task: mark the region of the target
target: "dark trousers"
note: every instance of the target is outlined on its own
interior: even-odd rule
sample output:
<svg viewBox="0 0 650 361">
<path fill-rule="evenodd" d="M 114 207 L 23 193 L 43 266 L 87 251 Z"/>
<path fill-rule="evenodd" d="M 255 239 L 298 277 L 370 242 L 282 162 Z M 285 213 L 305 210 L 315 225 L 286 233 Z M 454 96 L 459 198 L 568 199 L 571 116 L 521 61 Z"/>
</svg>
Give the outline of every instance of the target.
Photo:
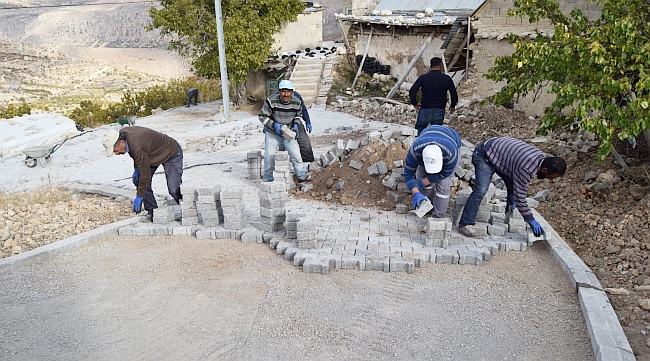
<svg viewBox="0 0 650 361">
<path fill-rule="evenodd" d="M 191 103 L 192 104 L 196 106 L 197 105 L 198 97 L 198 89 L 194 88 L 193 88 L 189 90 L 187 94 L 188 96 L 186 106 L 189 107 Z M 193 99 L 193 103 L 192 101 Z"/>
<path fill-rule="evenodd" d="M 169 193 L 178 204 L 181 198 L 182 200 L 182 195 L 180 190 L 180 186 L 182 182 L 183 164 L 183 154 L 182 149 L 179 144 L 177 153 L 162 164 L 164 169 Z M 151 213 L 154 209 L 158 208 L 158 206 L 150 183 L 148 188 L 143 198 L 144 209 Z M 158 167 L 158 166 L 150 166 L 152 179 Z"/>
<path fill-rule="evenodd" d="M 513 199 L 513 182 L 512 178 L 506 176 L 497 170 L 490 162 L 486 155 L 487 148 L 484 141 L 475 147 L 472 157 L 472 163 L 475 169 L 475 182 L 473 186 L 473 190 L 466 203 L 459 223 L 459 228 L 469 225 L 475 224 L 475 219 L 480 205 L 491 184 L 493 174 L 496 173 L 503 179 L 507 189 L 507 204 L 511 204 Z"/>
<path fill-rule="evenodd" d="M 421 108 L 418 113 L 415 127 L 417 131 L 417 137 L 424 129 L 430 125 L 443 125 L 444 122 L 445 110 L 444 108 L 440 109 L 439 108 L 425 109 Z"/>
<path fill-rule="evenodd" d="M 313 162 L 315 159 L 313 154 L 313 150 L 311 144 L 310 139 L 304 125 L 301 122 L 299 125 L 299 131 L 296 139 L 300 148 L 301 157 L 303 162 Z"/>
</svg>

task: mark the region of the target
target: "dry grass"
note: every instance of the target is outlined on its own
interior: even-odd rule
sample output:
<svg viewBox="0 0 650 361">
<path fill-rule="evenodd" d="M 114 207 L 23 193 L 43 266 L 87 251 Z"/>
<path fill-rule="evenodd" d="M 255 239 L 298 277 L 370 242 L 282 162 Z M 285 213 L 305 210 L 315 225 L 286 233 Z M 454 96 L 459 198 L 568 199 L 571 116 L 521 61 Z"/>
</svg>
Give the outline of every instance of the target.
<svg viewBox="0 0 650 361">
<path fill-rule="evenodd" d="M 0 209 L 7 211 L 8 209 L 12 209 L 16 207 L 29 207 L 38 204 L 47 205 L 69 200 L 73 193 L 73 192 L 56 188 L 51 188 L 49 189 L 40 189 L 28 192 L 9 193 L 11 194 L 4 193 L 0 194 Z"/>
</svg>

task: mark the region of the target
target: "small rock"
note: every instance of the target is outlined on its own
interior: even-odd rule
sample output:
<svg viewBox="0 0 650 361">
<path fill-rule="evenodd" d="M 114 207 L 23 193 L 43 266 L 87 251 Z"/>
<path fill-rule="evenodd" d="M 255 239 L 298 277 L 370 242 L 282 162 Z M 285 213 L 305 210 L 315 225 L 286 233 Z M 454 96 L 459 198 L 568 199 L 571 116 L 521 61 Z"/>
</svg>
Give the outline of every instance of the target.
<svg viewBox="0 0 650 361">
<path fill-rule="evenodd" d="M 650 299 L 646 299 L 648 298 L 644 299 L 639 299 L 638 303 L 641 308 L 647 311 L 650 310 Z"/>
<path fill-rule="evenodd" d="M 619 246 L 609 245 L 608 246 L 607 245 L 603 251 L 603 252 L 607 254 L 615 254 L 621 251 Z"/>
<path fill-rule="evenodd" d="M 608 293 L 614 295 L 620 295 L 629 296 L 630 294 L 630 292 L 624 288 L 607 288 L 603 289 Z"/>
</svg>

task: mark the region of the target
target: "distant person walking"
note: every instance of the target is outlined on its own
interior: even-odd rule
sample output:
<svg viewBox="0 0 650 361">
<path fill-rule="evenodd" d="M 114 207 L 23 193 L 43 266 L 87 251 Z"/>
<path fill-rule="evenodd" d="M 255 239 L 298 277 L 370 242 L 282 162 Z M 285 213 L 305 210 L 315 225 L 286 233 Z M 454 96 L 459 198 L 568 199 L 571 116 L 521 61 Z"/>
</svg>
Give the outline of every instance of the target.
<svg viewBox="0 0 650 361">
<path fill-rule="evenodd" d="M 472 157 L 472 163 L 475 169 L 475 181 L 472 192 L 469 197 L 464 208 L 459 224 L 459 233 L 471 237 L 478 237 L 478 233 L 473 226 L 481 201 L 487 192 L 495 172 L 503 179 L 507 189 L 507 211 L 514 211 L 515 206 L 533 230 L 534 234 L 538 236 L 545 233 L 541 226 L 534 218 L 526 200 L 528 184 L 535 176 L 539 179 L 547 179 L 552 180 L 565 174 L 567 164 L 563 158 L 555 157 L 549 157 L 540 150 L 520 140 L 508 137 L 497 137 L 483 141 L 475 147 Z"/>
<path fill-rule="evenodd" d="M 192 88 L 188 90 L 187 94 L 187 98 L 186 107 L 190 107 L 191 103 L 192 104 L 196 106 L 198 101 L 198 89 L 194 88 Z M 193 103 L 192 101 L 193 99 Z"/>
<path fill-rule="evenodd" d="M 418 113 L 417 119 L 415 127 L 418 131 L 417 135 L 419 136 L 423 129 L 430 125 L 443 125 L 445 114 L 445 109 L 447 102 L 447 93 L 451 96 L 450 114 L 455 113 L 455 107 L 458 101 L 458 95 L 453 80 L 447 75 L 442 73 L 442 58 L 435 57 L 430 60 L 430 71 L 418 77 L 418 78 L 409 91 L 410 101 Z M 421 88 L 421 102 L 417 103 L 417 93 Z"/>
<path fill-rule="evenodd" d="M 152 177 L 159 165 L 163 165 L 169 193 L 177 203 L 182 199 L 180 188 L 182 182 L 183 164 L 183 150 L 176 140 L 166 135 L 145 127 L 132 126 L 119 130 L 111 130 L 103 136 L 102 142 L 106 150 L 106 156 L 128 154 L 133 159 L 134 169 L 132 180 L 137 189 L 132 211 L 138 213 L 146 209 L 150 221 L 153 216 L 153 209 L 158 208 L 156 200 L 151 187 Z"/>
</svg>

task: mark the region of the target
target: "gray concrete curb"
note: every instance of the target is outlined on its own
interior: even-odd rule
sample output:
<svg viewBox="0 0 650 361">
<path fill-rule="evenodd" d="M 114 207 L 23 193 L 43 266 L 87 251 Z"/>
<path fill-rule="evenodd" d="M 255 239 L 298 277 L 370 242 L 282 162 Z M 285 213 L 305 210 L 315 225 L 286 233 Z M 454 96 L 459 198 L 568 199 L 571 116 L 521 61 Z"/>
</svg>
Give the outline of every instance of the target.
<svg viewBox="0 0 650 361">
<path fill-rule="evenodd" d="M 52 243 L 43 246 L 17 255 L 0 259 L 0 272 L 7 272 L 16 268 L 30 265 L 39 262 L 47 260 L 51 257 L 79 248 L 93 241 L 112 235 L 117 234 L 120 228 L 136 223 L 141 221 L 139 217 L 133 217 L 131 218 L 105 225 L 93 230 L 89 231 Z"/>
<path fill-rule="evenodd" d="M 533 209 L 533 213 L 535 217 L 545 230 L 545 245 L 560 265 L 570 280 L 578 295 L 595 356 L 598 361 L 627 361 L 636 359 L 609 299 L 597 278 L 591 270 L 538 212 Z"/>
</svg>

